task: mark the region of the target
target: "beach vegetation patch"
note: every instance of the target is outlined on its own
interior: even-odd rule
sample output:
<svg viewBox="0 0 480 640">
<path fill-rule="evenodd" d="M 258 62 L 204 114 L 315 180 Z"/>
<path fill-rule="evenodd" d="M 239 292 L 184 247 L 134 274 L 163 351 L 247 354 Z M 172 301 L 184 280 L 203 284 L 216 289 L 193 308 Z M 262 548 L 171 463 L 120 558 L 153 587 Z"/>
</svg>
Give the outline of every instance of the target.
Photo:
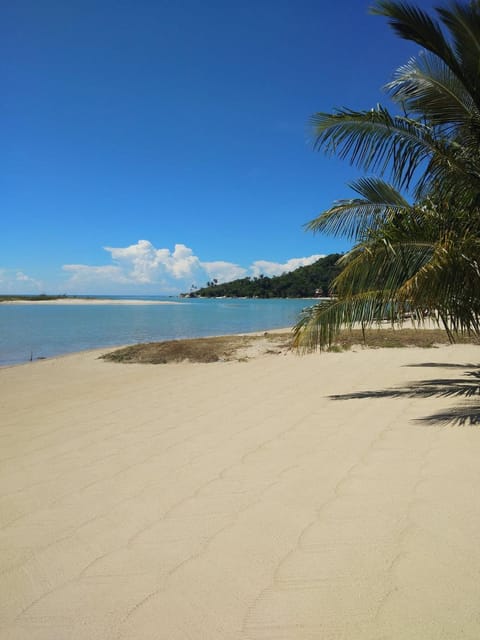
<svg viewBox="0 0 480 640">
<path fill-rule="evenodd" d="M 347 351 L 353 347 L 360 345 L 367 348 L 406 348 L 411 347 L 428 348 L 432 348 L 450 343 L 448 336 L 445 331 L 438 329 L 426 329 L 422 330 L 408 329 L 382 328 L 380 329 L 373 329 L 363 331 L 360 329 L 346 329 L 340 332 L 336 337 L 335 342 L 327 349 L 331 351 L 333 346 Z M 458 342 L 471 344 L 480 344 L 480 338 L 472 336 L 459 336 Z"/>
<path fill-rule="evenodd" d="M 258 356 L 281 356 L 293 350 L 292 333 L 265 332 L 257 335 L 237 335 L 145 343 L 125 347 L 100 356 L 104 360 L 121 363 L 154 364 L 162 364 L 186 362 L 205 363 L 225 362 L 229 361 L 246 362 Z M 413 347 L 429 348 L 450 343 L 445 332 L 439 329 L 424 330 L 381 328 L 383 329 L 346 329 L 340 332 L 328 349 L 329 352 L 338 353 L 359 346 L 363 348 L 390 348 Z M 480 344 L 480 338 L 471 338 L 462 335 L 458 340 L 462 342 Z"/>
<path fill-rule="evenodd" d="M 256 347 L 260 346 L 263 353 L 275 351 L 277 353 L 288 350 L 291 346 L 291 333 L 266 333 L 258 336 L 250 335 L 238 335 L 154 342 L 129 346 L 114 351 L 102 356 L 103 359 L 114 362 L 156 364 L 178 363 L 186 361 L 200 363 L 212 363 L 222 361 L 245 361 L 258 353 Z"/>
</svg>

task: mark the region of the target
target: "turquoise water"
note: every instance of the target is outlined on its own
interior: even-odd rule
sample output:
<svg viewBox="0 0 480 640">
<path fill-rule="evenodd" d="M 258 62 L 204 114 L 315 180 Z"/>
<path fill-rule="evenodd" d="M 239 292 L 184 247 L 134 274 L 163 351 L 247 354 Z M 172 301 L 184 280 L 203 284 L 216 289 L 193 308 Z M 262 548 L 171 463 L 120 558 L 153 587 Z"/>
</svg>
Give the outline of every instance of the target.
<svg viewBox="0 0 480 640">
<path fill-rule="evenodd" d="M 33 359 L 49 357 L 89 349 L 152 341 L 220 335 L 256 331 L 292 326 L 302 309 L 315 301 L 293 299 L 255 300 L 233 299 L 187 299 L 171 305 L 70 305 L 0 304 L 0 366 L 15 364 Z M 168 298 L 154 297 L 145 299 L 169 300 Z"/>
</svg>

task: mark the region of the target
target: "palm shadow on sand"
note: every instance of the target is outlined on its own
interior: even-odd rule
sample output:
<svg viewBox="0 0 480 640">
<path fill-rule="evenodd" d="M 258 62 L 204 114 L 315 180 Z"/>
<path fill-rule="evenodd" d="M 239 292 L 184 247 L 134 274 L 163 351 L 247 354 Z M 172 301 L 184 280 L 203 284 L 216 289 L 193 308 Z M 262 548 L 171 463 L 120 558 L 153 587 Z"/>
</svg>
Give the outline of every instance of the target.
<svg viewBox="0 0 480 640">
<path fill-rule="evenodd" d="M 408 366 L 418 367 L 459 369 L 463 371 L 463 377 L 442 378 L 416 381 L 404 386 L 372 391 L 366 391 L 328 396 L 335 400 L 385 398 L 396 398 L 407 397 L 412 398 L 451 397 L 467 399 L 464 403 L 417 420 L 422 423 L 429 424 L 464 426 L 480 424 L 480 404 L 471 400 L 475 398 L 480 398 L 480 364 L 465 364 L 428 363 L 427 362 Z"/>
</svg>

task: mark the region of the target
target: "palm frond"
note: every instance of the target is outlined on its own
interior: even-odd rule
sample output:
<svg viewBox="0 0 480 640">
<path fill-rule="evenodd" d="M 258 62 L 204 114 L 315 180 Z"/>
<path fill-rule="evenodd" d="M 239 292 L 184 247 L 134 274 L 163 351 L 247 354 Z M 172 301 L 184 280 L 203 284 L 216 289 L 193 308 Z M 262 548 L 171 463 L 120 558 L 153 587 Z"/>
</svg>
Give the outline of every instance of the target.
<svg viewBox="0 0 480 640">
<path fill-rule="evenodd" d="M 417 322 L 422 323 L 425 315 L 442 323 L 452 341 L 458 335 L 467 334 L 480 335 L 480 269 L 478 257 L 480 253 L 480 239 L 466 238 L 464 242 L 450 234 L 437 244 L 413 241 L 392 245 L 386 243 L 375 246 L 358 246 L 342 259 L 344 268 L 333 282 L 333 288 L 338 298 L 326 304 L 321 304 L 305 310 L 294 328 L 294 343 L 297 348 L 304 351 L 326 348 L 332 344 L 343 326 L 351 327 L 359 322 L 364 328 L 385 319 L 400 326 L 407 314 L 417 318 Z"/>
<path fill-rule="evenodd" d="M 469 87 L 476 106 L 480 109 L 479 63 L 480 57 L 480 4 L 477 2 L 461 3 L 455 0 L 447 7 L 437 7 L 437 12 L 452 38 L 455 56 L 462 71 L 464 82 Z"/>
<path fill-rule="evenodd" d="M 315 134 L 314 148 L 336 155 L 367 171 L 376 171 L 383 175 L 387 170 L 391 173 L 393 184 L 397 189 L 408 188 L 418 170 L 423 169 L 423 175 L 418 176 L 420 185 L 423 177 L 443 179 L 452 174 L 460 176 L 468 174 L 469 167 L 462 157 L 448 141 L 437 139 L 433 128 L 413 119 L 390 115 L 387 109 L 379 105 L 375 109 L 360 112 L 347 109 L 336 110 L 333 114 L 317 113 L 311 119 Z"/>
<path fill-rule="evenodd" d="M 372 14 L 387 17 L 390 25 L 396 34 L 402 38 L 416 43 L 436 55 L 463 81 L 464 79 L 462 69 L 452 49 L 439 24 L 430 17 L 427 12 L 408 3 L 391 0 L 376 0 L 370 10 Z"/>
<path fill-rule="evenodd" d="M 376 291 L 366 291 L 346 299 L 340 299 L 318 304 L 304 310 L 293 330 L 293 346 L 301 352 L 306 352 L 325 349 L 332 345 L 343 327 L 352 327 L 358 323 L 365 327 L 376 323 L 380 323 L 382 319 L 388 319 L 394 324 L 397 320 L 397 309 L 392 302 L 392 297 Z"/>
<path fill-rule="evenodd" d="M 358 239 L 364 236 L 366 229 L 375 229 L 383 224 L 385 220 L 408 210 L 410 206 L 406 199 L 393 186 L 378 178 L 372 177 L 368 178 L 361 178 L 349 185 L 355 192 L 364 197 L 338 201 L 329 209 L 304 226 L 308 231 L 328 233 L 332 235 Z"/>
<path fill-rule="evenodd" d="M 333 281 L 332 288 L 340 297 L 345 298 L 355 295 L 361 291 L 373 290 L 390 292 L 401 288 L 407 280 L 413 277 L 423 266 L 429 262 L 434 251 L 434 246 L 428 242 L 413 241 L 393 244 L 386 241 L 373 245 L 368 244 L 363 250 L 357 250 L 353 256 L 344 263 L 344 267 L 338 276 Z M 408 302 L 406 296 L 404 301 Z"/>
<path fill-rule="evenodd" d="M 349 184 L 351 188 L 368 201 L 382 205 L 386 205 L 403 209 L 410 206 L 408 202 L 402 194 L 392 185 L 376 177 L 362 177 Z"/>
<path fill-rule="evenodd" d="M 349 159 L 350 163 L 356 165 L 364 170 L 378 172 L 382 175 L 391 168 L 394 185 L 407 188 L 417 168 L 430 158 L 435 148 L 435 141 L 429 128 L 418 122 L 405 118 L 393 116 L 380 104 L 374 109 L 358 112 L 347 109 L 340 109 L 332 114 L 318 113 L 312 117 L 315 139 L 314 146 L 316 150 L 322 149 L 329 153 L 334 153 L 342 159 Z"/>
<path fill-rule="evenodd" d="M 435 247 L 430 260 L 420 267 L 414 275 L 406 281 L 399 291 L 399 295 L 409 299 L 413 305 L 436 309 L 441 316 L 445 326 L 451 335 L 458 334 L 478 334 L 480 330 L 480 276 L 477 257 L 480 251 L 480 241 L 476 238 L 459 238 L 453 234 L 447 234 Z"/>
<path fill-rule="evenodd" d="M 408 112 L 427 119 L 433 125 L 442 125 L 444 135 L 456 130 L 461 126 L 469 125 L 475 117 L 480 123 L 480 115 L 472 97 L 461 81 L 442 60 L 430 54 L 424 54 L 412 59 L 397 70 L 392 81 L 387 84 L 386 88 L 390 93 L 393 99 L 401 103 Z M 478 137 L 475 142 L 479 142 Z"/>
</svg>

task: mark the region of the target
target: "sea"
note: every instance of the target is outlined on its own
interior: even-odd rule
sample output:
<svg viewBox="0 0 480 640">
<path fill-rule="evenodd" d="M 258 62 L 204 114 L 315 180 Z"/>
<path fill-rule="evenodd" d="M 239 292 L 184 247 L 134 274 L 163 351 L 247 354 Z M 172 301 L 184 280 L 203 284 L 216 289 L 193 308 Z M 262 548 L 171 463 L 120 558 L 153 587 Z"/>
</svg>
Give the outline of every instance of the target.
<svg viewBox="0 0 480 640">
<path fill-rule="evenodd" d="M 107 305 L 77 304 L 73 305 L 21 304 L 0 304 L 0 366 L 7 366 L 84 350 L 113 347 L 130 344 L 177 339 L 224 335 L 268 330 L 293 326 L 304 308 L 315 304 L 317 300 L 295 299 L 223 299 L 177 298 L 158 296 L 101 296 L 113 300 L 129 299 L 173 302 L 177 304 L 145 305 Z"/>
</svg>

